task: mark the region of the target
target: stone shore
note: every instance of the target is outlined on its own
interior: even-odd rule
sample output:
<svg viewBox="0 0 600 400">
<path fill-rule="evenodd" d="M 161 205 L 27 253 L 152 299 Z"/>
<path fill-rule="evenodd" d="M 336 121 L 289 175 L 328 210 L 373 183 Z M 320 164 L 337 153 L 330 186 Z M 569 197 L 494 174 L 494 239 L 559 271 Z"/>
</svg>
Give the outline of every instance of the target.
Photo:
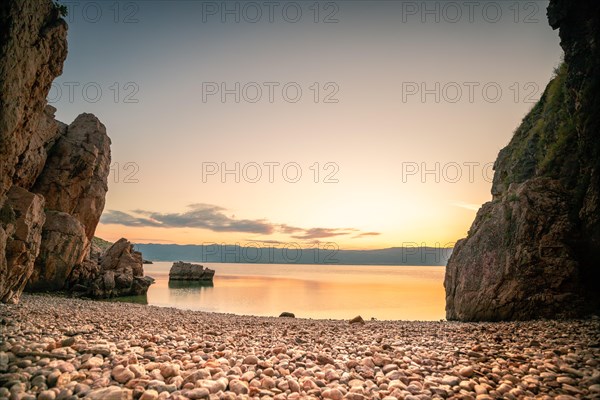
<svg viewBox="0 0 600 400">
<path fill-rule="evenodd" d="M 0 398 L 53 400 L 58 399 L 234 399 L 238 398 L 287 399 L 315 398 L 360 400 L 367 399 L 435 399 L 554 398 L 559 399 L 600 398 L 600 321 L 596 318 L 587 320 L 486 323 L 379 321 L 351 324 L 347 321 L 239 316 L 198 312 L 123 303 L 93 301 L 45 295 L 24 295 L 18 305 L 0 305 Z"/>
</svg>

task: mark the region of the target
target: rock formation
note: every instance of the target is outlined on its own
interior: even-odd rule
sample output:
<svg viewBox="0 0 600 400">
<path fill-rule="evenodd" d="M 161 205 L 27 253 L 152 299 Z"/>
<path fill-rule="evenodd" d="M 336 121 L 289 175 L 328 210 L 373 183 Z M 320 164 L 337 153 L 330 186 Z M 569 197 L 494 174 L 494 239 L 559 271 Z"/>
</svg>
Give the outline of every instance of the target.
<svg viewBox="0 0 600 400">
<path fill-rule="evenodd" d="M 600 293 L 596 287 L 600 279 L 600 102 L 597 97 L 600 92 L 600 2 L 552 0 L 547 11 L 551 27 L 560 30 L 561 45 L 565 53 L 564 62 L 538 102 L 524 119 L 508 146 L 501 151 L 495 164 L 495 173 L 492 190 L 493 200 L 480 209 L 466 239 L 458 242 L 447 266 L 445 282 L 447 318 L 453 320 L 499 320 L 568 317 L 578 317 L 600 311 Z"/>
<path fill-rule="evenodd" d="M 69 126 L 54 120 L 55 109 L 47 104 L 46 98 L 54 78 L 61 74 L 67 51 L 67 25 L 60 16 L 59 8 L 50 0 L 5 0 L 0 3 L 0 302 L 16 302 L 24 287 L 33 291 L 64 290 L 75 277 L 86 276 L 89 282 L 98 280 L 99 276 L 93 276 L 94 271 L 103 277 L 106 284 L 90 293 L 102 297 L 147 290 L 149 279 L 143 279 L 136 259 L 142 257 L 124 244 L 118 254 L 110 254 L 116 261 L 98 266 L 90 249 L 92 238 L 104 206 L 110 163 L 110 140 L 102 123 L 92 114 L 82 114 Z M 115 275 L 114 288 L 110 283 L 109 270 Z"/>
<path fill-rule="evenodd" d="M 123 238 L 116 242 L 104 253 L 100 255 L 94 250 L 90 259 L 85 261 L 84 266 L 75 270 L 70 279 L 70 285 L 74 291 L 96 298 L 106 298 L 145 294 L 150 286 L 155 280 L 150 277 L 144 277 L 142 254 L 134 250 L 130 242 Z"/>
<path fill-rule="evenodd" d="M 29 191 L 44 166 L 47 152 L 46 147 L 56 135 L 60 127 L 50 116 L 52 109 L 45 111 L 47 94 L 54 78 L 62 73 L 63 63 L 67 54 L 67 25 L 60 17 L 58 11 L 51 1 L 4 1 L 0 3 L 0 210 L 0 300 L 7 302 L 17 301 L 20 293 L 33 271 L 34 263 L 40 248 L 41 233 L 40 226 L 45 221 L 43 197 Z"/>
<path fill-rule="evenodd" d="M 35 270 L 28 283 L 27 290 L 31 291 L 50 290 L 59 290 L 63 288 L 68 277 L 76 265 L 80 265 L 88 254 L 93 235 L 103 210 L 107 189 L 107 181 L 110 170 L 110 142 L 103 124 L 92 114 L 81 114 L 76 119 L 55 142 L 51 149 L 42 171 L 31 190 L 42 195 L 46 198 L 46 209 L 50 210 L 43 234 L 40 256 L 37 261 Z"/>
<path fill-rule="evenodd" d="M 215 273 L 215 271 L 204 267 L 202 265 L 187 263 L 179 261 L 174 263 L 171 268 L 169 274 L 169 281 L 212 281 Z"/>
</svg>

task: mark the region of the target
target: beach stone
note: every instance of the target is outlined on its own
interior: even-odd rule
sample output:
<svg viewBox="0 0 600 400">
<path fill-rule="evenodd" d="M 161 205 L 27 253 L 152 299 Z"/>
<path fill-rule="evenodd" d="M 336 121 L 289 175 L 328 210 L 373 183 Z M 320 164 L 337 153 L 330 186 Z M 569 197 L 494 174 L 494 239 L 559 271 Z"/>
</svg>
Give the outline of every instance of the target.
<svg viewBox="0 0 600 400">
<path fill-rule="evenodd" d="M 475 385 L 474 388 L 475 393 L 478 395 L 484 395 L 488 393 L 487 389 L 484 386 L 480 385 Z"/>
<path fill-rule="evenodd" d="M 81 367 L 81 369 L 88 369 L 97 368 L 102 366 L 104 362 L 103 358 L 99 357 L 90 357 Z"/>
<path fill-rule="evenodd" d="M 176 376 L 178 376 L 180 371 L 180 366 L 177 364 L 164 364 L 160 367 L 160 371 L 161 375 L 165 378 L 168 378 Z"/>
<path fill-rule="evenodd" d="M 111 350 L 109 346 L 101 344 L 102 345 L 96 345 L 90 348 L 89 352 L 93 354 L 105 356 L 106 357 L 111 355 Z"/>
<path fill-rule="evenodd" d="M 574 379 L 570 377 L 564 376 L 560 376 L 556 378 L 557 383 L 572 385 L 577 385 L 577 381 Z"/>
<path fill-rule="evenodd" d="M 195 388 L 185 393 L 185 396 L 192 400 L 197 399 L 201 399 L 208 398 L 210 395 L 210 391 L 206 388 Z"/>
<path fill-rule="evenodd" d="M 38 395 L 37 400 L 55 400 L 56 398 L 56 392 L 52 390 L 47 390 L 43 391 Z"/>
<path fill-rule="evenodd" d="M 460 378 L 457 377 L 452 375 L 445 375 L 442 379 L 441 383 L 444 385 L 447 385 L 453 387 L 453 386 L 457 386 L 460 382 Z"/>
<path fill-rule="evenodd" d="M 472 366 L 466 366 L 468 367 L 464 367 L 459 370 L 459 373 L 461 376 L 469 378 L 469 377 L 473 376 L 474 372 L 474 370 Z"/>
<path fill-rule="evenodd" d="M 147 390 L 140 396 L 139 400 L 156 400 L 159 398 L 159 394 L 157 391 L 153 390 Z"/>
<path fill-rule="evenodd" d="M 131 380 L 131 379 L 135 378 L 135 374 L 130 370 L 122 365 L 119 365 L 114 367 L 111 373 L 114 379 L 118 382 L 122 384 L 124 384 Z"/>
<path fill-rule="evenodd" d="M 342 392 L 338 389 L 327 389 L 322 392 L 322 397 L 325 398 L 335 400 L 342 400 L 344 396 Z"/>
<path fill-rule="evenodd" d="M 88 393 L 85 400 L 123 400 L 128 398 L 128 391 L 119 387 L 115 386 L 110 386 L 108 387 L 94 390 Z"/>
<path fill-rule="evenodd" d="M 229 382 L 229 389 L 233 392 L 238 395 L 245 395 L 249 393 L 249 389 L 246 383 L 242 381 L 235 379 Z"/>
<path fill-rule="evenodd" d="M 198 380 L 205 379 L 209 377 L 210 377 L 210 373 L 204 370 L 199 370 L 194 372 L 188 376 L 183 380 L 182 385 L 187 385 L 185 384 L 190 383 L 195 384 Z"/>
<path fill-rule="evenodd" d="M 317 355 L 317 362 L 320 364 L 325 365 L 329 364 L 333 365 L 335 363 L 334 359 L 330 356 L 326 354 L 322 353 L 321 353 Z"/>
<path fill-rule="evenodd" d="M 245 357 L 242 363 L 248 365 L 254 365 L 258 364 L 259 360 L 255 355 L 250 355 L 246 357 Z"/>
</svg>

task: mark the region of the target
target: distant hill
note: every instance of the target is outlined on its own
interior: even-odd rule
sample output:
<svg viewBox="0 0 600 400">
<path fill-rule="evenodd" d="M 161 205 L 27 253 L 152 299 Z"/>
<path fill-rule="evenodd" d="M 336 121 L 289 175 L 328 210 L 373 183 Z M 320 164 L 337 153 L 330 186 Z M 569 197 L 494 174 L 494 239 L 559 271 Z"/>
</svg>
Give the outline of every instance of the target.
<svg viewBox="0 0 600 400">
<path fill-rule="evenodd" d="M 305 248 L 295 248 L 290 246 L 286 249 L 281 247 L 257 247 L 246 247 L 235 245 L 188 245 L 166 244 L 136 244 L 135 249 L 142 252 L 145 259 L 156 261 L 218 262 L 235 263 L 251 263 L 302 264 L 331 264 L 354 265 L 407 265 L 430 266 L 445 266 L 452 252 L 452 248 L 412 247 L 398 247 L 374 250 L 344 250 Z"/>
</svg>

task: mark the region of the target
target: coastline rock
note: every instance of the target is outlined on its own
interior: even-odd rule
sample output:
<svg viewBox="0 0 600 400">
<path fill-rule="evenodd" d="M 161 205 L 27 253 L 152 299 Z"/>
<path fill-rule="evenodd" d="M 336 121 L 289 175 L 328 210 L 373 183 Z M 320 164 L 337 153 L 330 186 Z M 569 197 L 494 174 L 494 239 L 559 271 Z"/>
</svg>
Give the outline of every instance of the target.
<svg viewBox="0 0 600 400">
<path fill-rule="evenodd" d="M 180 261 L 174 263 L 171 268 L 169 274 L 169 280 L 178 281 L 212 281 L 215 273 L 215 271 L 204 267 L 198 264 L 187 263 Z"/>
<path fill-rule="evenodd" d="M 501 151 L 494 166 L 495 172 L 492 189 L 493 200 L 480 209 L 466 239 L 458 242 L 447 264 L 445 282 L 447 319 L 467 321 L 490 320 L 520 320 L 540 318 L 574 318 L 600 312 L 600 293 L 595 287 L 600 279 L 600 170 L 600 102 L 596 99 L 600 88 L 600 50 L 597 45 L 600 41 L 600 3 L 552 0 L 547 8 L 551 27 L 560 29 L 561 45 L 565 52 L 564 63 L 557 71 L 556 76 L 548 85 L 540 100 L 523 120 L 508 146 Z"/>
<path fill-rule="evenodd" d="M 123 296 L 133 296 L 146 294 L 149 287 L 154 282 L 153 278 L 144 275 L 142 259 L 142 254 L 134 250 L 132 244 L 126 239 L 122 238 L 111 246 L 98 260 L 86 259 L 73 273 L 69 278 L 69 285 L 73 290 L 94 298 L 107 298 Z"/>
</svg>

